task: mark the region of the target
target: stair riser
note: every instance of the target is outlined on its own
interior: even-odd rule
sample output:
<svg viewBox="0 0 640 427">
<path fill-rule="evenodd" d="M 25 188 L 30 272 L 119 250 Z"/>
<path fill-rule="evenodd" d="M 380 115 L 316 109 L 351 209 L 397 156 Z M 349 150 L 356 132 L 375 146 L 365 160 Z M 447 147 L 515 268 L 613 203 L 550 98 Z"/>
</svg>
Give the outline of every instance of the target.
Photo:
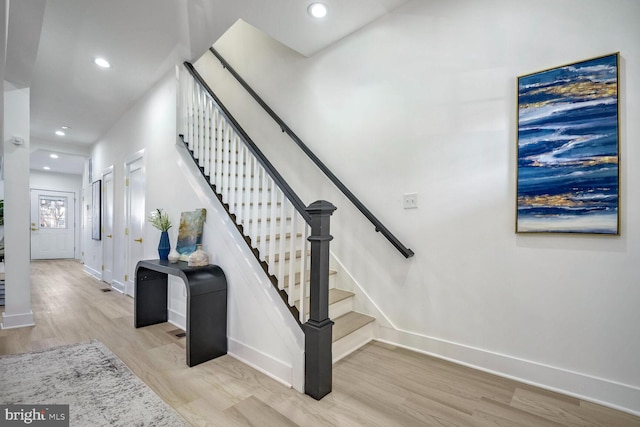
<svg viewBox="0 0 640 427">
<path fill-rule="evenodd" d="M 330 275 L 329 276 L 329 289 L 331 289 L 336 288 L 337 276 L 338 275 L 332 274 Z M 293 287 L 293 294 L 297 296 L 301 295 L 300 294 L 300 287 L 301 286 L 297 285 Z M 307 281 L 306 284 L 307 288 L 307 292 L 308 292 L 309 286 L 309 281 Z M 288 293 L 288 289 L 284 289 L 287 293 Z"/>
<path fill-rule="evenodd" d="M 332 361 L 334 363 L 347 356 L 373 339 L 374 335 L 374 327 L 373 323 L 370 323 L 333 343 L 332 348 Z"/>
<path fill-rule="evenodd" d="M 353 297 L 350 297 L 343 300 L 334 303 L 329 305 L 329 318 L 334 319 L 339 317 L 353 310 Z M 309 311 L 309 307 L 306 307 L 305 311 L 308 316 Z M 300 309 L 297 303 L 296 308 Z"/>
<path fill-rule="evenodd" d="M 354 309 L 353 297 L 350 297 L 343 300 L 337 302 L 329 306 L 329 318 L 333 319 L 341 316 L 346 314 Z"/>
<path fill-rule="evenodd" d="M 299 258 L 295 258 L 297 259 L 294 259 L 294 273 L 299 273 L 300 271 L 301 265 L 301 261 Z M 284 274 L 287 275 L 289 274 L 289 270 L 290 262 L 289 260 L 285 260 L 284 263 Z M 279 262 L 275 262 L 274 267 L 272 271 L 272 274 L 276 275 L 279 271 Z M 309 269 L 310 267 L 310 263 L 309 259 L 307 259 L 306 268 Z"/>
<path fill-rule="evenodd" d="M 270 239 L 265 242 L 267 254 L 268 254 L 273 244 L 276 252 L 280 251 L 281 239 L 277 239 L 273 240 Z M 291 246 L 291 238 L 284 238 L 284 249 L 288 252 Z M 302 237 L 300 237 L 295 239 L 296 246 L 297 250 L 302 248 Z M 258 238 L 258 244 L 260 244 L 260 238 Z"/>
</svg>

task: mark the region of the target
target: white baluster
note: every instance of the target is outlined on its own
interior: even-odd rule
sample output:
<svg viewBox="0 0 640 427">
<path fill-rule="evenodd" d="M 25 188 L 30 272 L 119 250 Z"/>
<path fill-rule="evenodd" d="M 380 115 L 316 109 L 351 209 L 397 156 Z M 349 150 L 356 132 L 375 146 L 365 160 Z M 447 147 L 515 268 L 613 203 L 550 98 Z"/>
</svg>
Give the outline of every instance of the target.
<svg viewBox="0 0 640 427">
<path fill-rule="evenodd" d="M 198 152 L 199 166 L 204 166 L 204 154 L 206 143 L 207 143 L 205 135 L 206 123 L 205 119 L 206 113 L 206 105 L 208 98 L 204 90 L 200 90 L 199 115 L 199 141 Z"/>
<path fill-rule="evenodd" d="M 273 241 L 272 244 L 277 247 L 277 253 L 280 260 L 283 260 L 286 252 L 286 240 L 287 230 L 290 230 L 291 225 L 284 222 L 286 221 L 281 221 L 280 228 L 280 238 L 278 242 Z M 277 202 L 279 205 L 272 206 L 271 209 L 278 211 L 281 218 L 286 218 L 288 214 L 287 209 L 287 199 L 279 188 L 277 192 L 279 196 Z M 284 281 L 285 273 L 285 263 L 281 261 L 278 266 L 278 270 L 276 276 L 278 279 L 278 284 L 280 289 L 284 289 L 285 285 Z M 292 234 L 290 238 L 294 238 Z"/>
<path fill-rule="evenodd" d="M 244 195 L 244 178 L 245 146 L 238 137 L 237 145 L 238 155 L 237 153 L 236 174 L 237 174 L 236 183 L 237 187 L 236 194 L 234 201 L 234 212 L 236 216 L 236 224 L 242 224 L 244 211 L 243 207 Z"/>
<path fill-rule="evenodd" d="M 308 257 L 309 243 L 308 239 L 310 231 L 309 225 L 302 219 L 303 229 L 304 229 L 303 236 L 300 261 L 300 275 L 301 277 L 298 297 L 300 301 L 300 305 L 299 318 L 301 323 L 306 322 L 308 316 L 305 314 L 306 308 L 307 283 L 306 276 L 307 278 L 307 270 L 309 267 Z M 297 211 L 295 215 L 299 215 Z"/>
<path fill-rule="evenodd" d="M 230 212 L 232 213 L 236 213 L 236 204 L 238 187 L 237 166 L 237 150 L 238 137 L 234 132 L 231 138 L 230 142 L 229 151 L 230 149 L 229 158 L 229 184 L 230 190 L 228 203 Z"/>
<path fill-rule="evenodd" d="M 190 82 L 188 94 L 187 108 L 188 120 L 187 141 L 189 150 L 193 150 L 194 124 L 193 116 L 194 114 L 194 101 L 195 87 L 195 83 L 193 79 L 191 79 Z"/>
<path fill-rule="evenodd" d="M 204 126 L 204 149 L 202 166 L 203 166 L 205 175 L 208 176 L 210 175 L 210 163 L 211 131 L 211 102 L 207 96 L 205 103 Z"/>
<path fill-rule="evenodd" d="M 276 271 L 275 266 L 275 258 L 277 243 L 278 225 L 277 221 L 279 213 L 277 207 L 277 203 L 279 190 L 274 181 L 271 188 L 270 200 L 266 210 L 270 220 L 268 224 L 269 248 L 269 272 L 275 275 Z M 281 216 L 280 221 L 281 224 L 285 222 Z"/>
<path fill-rule="evenodd" d="M 259 251 L 261 260 L 265 260 L 267 255 L 266 246 L 267 236 L 269 232 L 268 211 L 269 196 L 271 187 L 274 184 L 268 174 L 264 173 L 260 189 L 261 197 L 260 222 L 260 238 Z M 271 258 L 269 261 L 269 271 L 272 271 L 271 265 L 275 261 Z"/>
<path fill-rule="evenodd" d="M 194 157 L 198 160 L 198 165 L 200 165 L 201 159 L 201 140 L 202 122 L 201 118 L 202 98 L 203 94 L 201 89 L 198 86 L 195 102 L 195 113 L 194 122 L 195 126 L 194 137 L 194 146 L 193 153 Z"/>
<path fill-rule="evenodd" d="M 209 170 L 209 184 L 215 184 L 216 163 L 217 147 L 217 138 L 218 116 L 219 112 L 215 104 L 212 103 L 212 111 L 210 117 L 210 138 L 211 142 L 210 147 Z"/>
<path fill-rule="evenodd" d="M 222 194 L 224 203 L 228 203 L 230 187 L 229 188 L 230 172 L 230 142 L 233 134 L 233 130 L 230 124 L 226 123 L 223 135 L 222 156 L 222 182 L 220 192 Z"/>
<path fill-rule="evenodd" d="M 244 207 L 243 224 L 245 235 L 249 235 L 249 230 L 251 214 L 252 203 L 251 202 L 251 185 L 253 174 L 253 166 L 256 161 L 251 152 L 246 148 L 246 164 L 245 168 L 244 189 L 245 193 L 244 200 Z"/>
<path fill-rule="evenodd" d="M 263 172 L 263 170 L 257 159 L 254 159 L 254 172 L 253 181 L 251 189 L 253 202 L 251 212 L 251 234 L 253 246 L 257 248 L 258 238 L 259 235 L 258 230 L 259 225 L 258 220 L 260 213 L 260 193 L 258 190 L 261 180 L 260 176 Z"/>
<path fill-rule="evenodd" d="M 287 285 L 288 302 L 290 306 L 293 306 L 295 302 L 295 293 L 296 278 L 295 280 L 296 273 L 296 269 L 295 254 L 297 249 L 296 240 L 292 238 L 290 241 L 289 248 L 288 252 L 290 253 L 289 268 L 288 267 L 289 273 L 289 279 Z M 297 234 L 300 218 L 294 208 L 292 214 L 291 231 L 292 235 Z"/>
<path fill-rule="evenodd" d="M 216 156 L 215 179 L 215 184 L 217 192 L 220 193 L 222 185 L 223 163 L 224 130 L 226 126 L 226 122 L 222 114 L 219 114 L 219 119 L 217 124 L 216 141 Z"/>
</svg>

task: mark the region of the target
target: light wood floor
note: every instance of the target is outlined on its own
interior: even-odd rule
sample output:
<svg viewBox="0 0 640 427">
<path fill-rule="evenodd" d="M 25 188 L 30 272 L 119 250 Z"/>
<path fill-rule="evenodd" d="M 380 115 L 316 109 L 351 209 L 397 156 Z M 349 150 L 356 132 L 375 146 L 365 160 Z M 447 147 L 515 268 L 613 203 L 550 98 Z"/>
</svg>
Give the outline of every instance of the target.
<svg viewBox="0 0 640 427">
<path fill-rule="evenodd" d="M 73 261 L 40 261 L 32 263 L 32 301 L 36 327 L 0 331 L 0 354 L 19 353 L 98 338 L 115 353 L 163 399 L 193 425 L 232 426 L 386 426 L 640 426 L 640 418 L 577 399 L 550 392 L 381 343 L 372 343 L 336 364 L 333 375 L 333 392 L 319 402 L 284 386 L 227 355 L 191 368 L 185 365 L 184 338 L 179 339 L 169 333 L 177 328 L 167 323 L 139 329 L 133 328 L 133 299 L 116 292 L 101 292 L 107 286 L 85 274 L 80 264 Z"/>
</svg>

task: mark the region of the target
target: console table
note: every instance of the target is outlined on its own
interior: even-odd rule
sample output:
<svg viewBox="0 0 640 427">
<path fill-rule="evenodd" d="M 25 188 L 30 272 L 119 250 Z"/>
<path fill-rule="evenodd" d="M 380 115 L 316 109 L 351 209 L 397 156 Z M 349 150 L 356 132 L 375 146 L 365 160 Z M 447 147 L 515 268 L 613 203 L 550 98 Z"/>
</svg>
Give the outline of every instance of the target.
<svg viewBox="0 0 640 427">
<path fill-rule="evenodd" d="M 170 263 L 164 260 L 142 260 L 137 263 L 135 277 L 135 292 L 134 326 L 138 328 L 168 321 L 167 305 L 168 299 L 168 275 L 178 276 L 185 282 L 187 297 L 186 318 L 186 364 L 191 367 L 227 353 L 227 284 L 225 275 L 220 267 L 213 265 L 198 267 L 189 267 L 187 262 Z"/>
</svg>

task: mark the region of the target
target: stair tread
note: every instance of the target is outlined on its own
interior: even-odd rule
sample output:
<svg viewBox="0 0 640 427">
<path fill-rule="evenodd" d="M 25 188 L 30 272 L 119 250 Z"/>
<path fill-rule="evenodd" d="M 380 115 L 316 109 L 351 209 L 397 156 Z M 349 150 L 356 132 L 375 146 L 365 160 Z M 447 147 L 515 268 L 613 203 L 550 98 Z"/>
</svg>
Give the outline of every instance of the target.
<svg viewBox="0 0 640 427">
<path fill-rule="evenodd" d="M 347 291 L 340 289 L 335 288 L 331 288 L 329 291 L 329 302 L 328 300 L 329 305 L 342 301 L 346 299 L 355 295 L 353 292 Z M 305 313 L 309 313 L 309 305 L 310 297 L 306 297 L 305 300 L 306 304 Z M 300 300 L 296 300 L 295 303 L 296 308 L 300 309 Z"/>
<path fill-rule="evenodd" d="M 375 321 L 375 318 L 364 314 L 352 311 L 335 319 L 332 319 L 334 322 L 332 337 L 332 342 L 335 342 L 355 331 L 372 322 Z"/>
</svg>

